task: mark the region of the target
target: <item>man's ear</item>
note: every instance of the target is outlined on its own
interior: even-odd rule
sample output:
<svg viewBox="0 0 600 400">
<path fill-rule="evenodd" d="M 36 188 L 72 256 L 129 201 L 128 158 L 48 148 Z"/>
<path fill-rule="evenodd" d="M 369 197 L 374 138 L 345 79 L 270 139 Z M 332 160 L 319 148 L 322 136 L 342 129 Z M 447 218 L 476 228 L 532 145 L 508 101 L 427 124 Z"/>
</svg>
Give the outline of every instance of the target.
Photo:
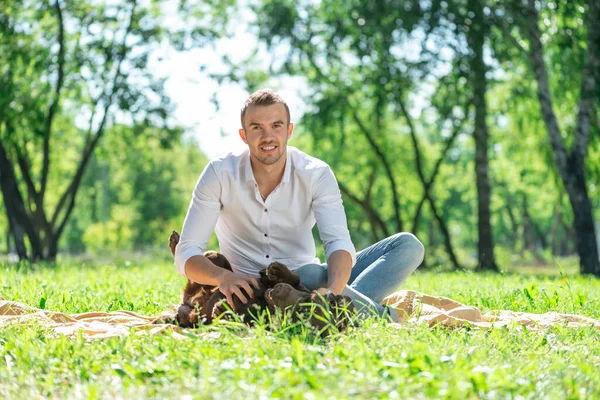
<svg viewBox="0 0 600 400">
<path fill-rule="evenodd" d="M 245 143 L 247 144 L 249 142 L 247 142 L 245 130 L 242 128 L 240 129 L 239 130 L 239 135 L 244 142 Z"/>
<path fill-rule="evenodd" d="M 291 122 L 288 126 L 288 140 L 292 137 L 294 126 L 293 122 L 292 124 Z"/>
</svg>

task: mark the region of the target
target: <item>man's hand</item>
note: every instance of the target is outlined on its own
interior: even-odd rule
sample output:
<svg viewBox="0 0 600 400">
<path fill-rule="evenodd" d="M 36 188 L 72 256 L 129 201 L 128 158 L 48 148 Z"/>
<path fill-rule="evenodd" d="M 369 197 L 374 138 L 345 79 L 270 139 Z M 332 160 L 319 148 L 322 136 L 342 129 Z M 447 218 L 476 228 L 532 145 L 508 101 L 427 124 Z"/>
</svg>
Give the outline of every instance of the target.
<svg viewBox="0 0 600 400">
<path fill-rule="evenodd" d="M 241 289 L 244 289 L 247 294 L 252 298 L 254 298 L 254 294 L 251 285 L 258 289 L 260 286 L 257 279 L 250 275 L 235 273 L 230 273 L 225 276 L 225 278 L 219 283 L 218 288 L 226 297 L 228 303 L 235 311 L 235 304 L 233 300 L 234 293 L 239 298 L 242 303 L 246 304 L 248 300 Z"/>
</svg>

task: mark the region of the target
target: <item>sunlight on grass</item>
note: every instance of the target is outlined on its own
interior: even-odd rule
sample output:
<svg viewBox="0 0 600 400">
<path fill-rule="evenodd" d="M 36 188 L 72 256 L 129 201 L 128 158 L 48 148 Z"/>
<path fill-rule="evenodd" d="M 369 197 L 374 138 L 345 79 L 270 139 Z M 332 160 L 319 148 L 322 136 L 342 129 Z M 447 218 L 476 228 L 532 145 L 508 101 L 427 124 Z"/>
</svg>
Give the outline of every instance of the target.
<svg viewBox="0 0 600 400">
<path fill-rule="evenodd" d="M 571 330 L 560 326 L 544 332 L 507 328 L 491 330 L 427 328 L 423 326 L 398 327 L 373 318 L 357 328 L 323 339 L 303 329 L 267 330 L 266 324 L 253 328 L 233 323 L 187 331 L 185 341 L 165 335 L 151 337 L 132 335 L 127 337 L 87 341 L 82 338 L 51 337 L 41 326 L 29 325 L 0 328 L 0 398 L 50 397 L 57 398 L 84 397 L 180 398 L 186 394 L 195 398 L 355 398 L 592 398 L 600 396 L 600 333 L 592 329 Z M 1 265 L 0 296 L 37 307 L 70 313 L 124 309 L 155 316 L 177 300 L 183 283 L 171 263 L 145 261 L 116 264 L 84 265 L 65 262 L 54 268 L 47 266 L 21 267 Z M 434 271 L 418 271 L 405 282 L 404 288 L 453 298 L 486 311 L 493 309 L 506 309 L 541 313 L 551 311 L 575 313 L 600 319 L 600 279 L 567 274 L 550 276 L 514 274 L 441 273 Z"/>
</svg>

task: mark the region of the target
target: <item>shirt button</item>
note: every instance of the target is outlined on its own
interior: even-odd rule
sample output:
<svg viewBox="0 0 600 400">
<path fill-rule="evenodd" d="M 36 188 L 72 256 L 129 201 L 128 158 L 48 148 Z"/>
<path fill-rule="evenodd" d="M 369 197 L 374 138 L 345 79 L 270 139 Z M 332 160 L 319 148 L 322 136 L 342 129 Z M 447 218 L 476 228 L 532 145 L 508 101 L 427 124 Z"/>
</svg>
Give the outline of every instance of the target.
<svg viewBox="0 0 600 400">
<path fill-rule="evenodd" d="M 269 258 L 269 255 L 266 255 L 266 258 Z"/>
<path fill-rule="evenodd" d="M 265 208 L 264 211 L 265 212 L 269 211 Z"/>
<path fill-rule="evenodd" d="M 268 236 L 265 232 L 264 237 L 268 237 Z"/>
</svg>

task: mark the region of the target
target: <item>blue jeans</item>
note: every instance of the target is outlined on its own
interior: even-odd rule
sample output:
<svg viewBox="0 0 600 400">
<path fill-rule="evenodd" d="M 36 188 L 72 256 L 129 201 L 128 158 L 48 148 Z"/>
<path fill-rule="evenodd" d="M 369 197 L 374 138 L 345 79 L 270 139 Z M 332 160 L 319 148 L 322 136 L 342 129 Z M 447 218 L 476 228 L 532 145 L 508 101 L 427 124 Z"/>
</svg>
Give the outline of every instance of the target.
<svg viewBox="0 0 600 400">
<path fill-rule="evenodd" d="M 383 299 L 395 291 L 421 263 L 424 257 L 424 246 L 412 233 L 398 233 L 383 240 L 357 253 L 356 262 L 352 270 L 348 285 L 343 289 L 342 294 L 350 297 L 362 316 L 375 315 L 387 317 L 387 313 L 384 307 L 380 304 Z M 323 264 L 306 264 L 296 269 L 301 281 L 308 289 L 313 290 L 323 287 L 327 287 L 327 263 Z M 395 313 L 391 313 L 392 318 L 396 321 Z"/>
</svg>

